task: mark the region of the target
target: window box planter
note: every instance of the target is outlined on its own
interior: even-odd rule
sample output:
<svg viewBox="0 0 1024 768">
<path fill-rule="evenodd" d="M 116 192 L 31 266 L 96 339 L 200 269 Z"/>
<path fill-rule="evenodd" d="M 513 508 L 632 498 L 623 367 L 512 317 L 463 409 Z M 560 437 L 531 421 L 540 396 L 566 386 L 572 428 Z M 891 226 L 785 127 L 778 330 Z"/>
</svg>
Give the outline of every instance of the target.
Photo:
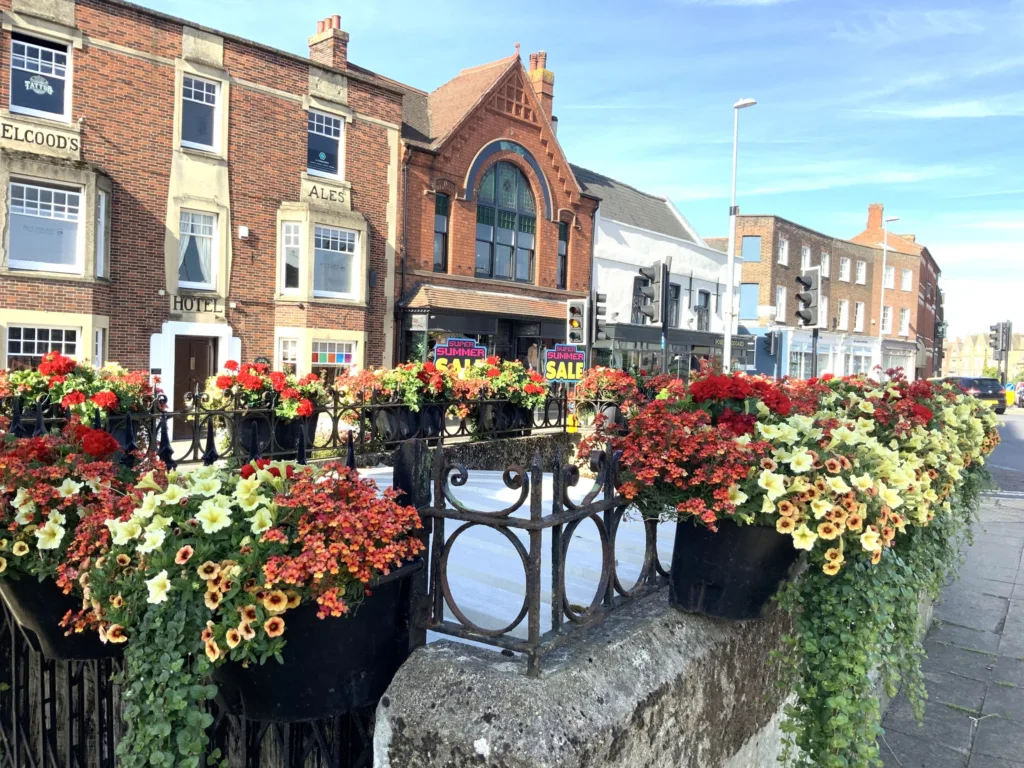
<svg viewBox="0 0 1024 768">
<path fill-rule="evenodd" d="M 123 646 L 111 643 L 103 644 L 97 633 L 90 631 L 66 636 L 60 622 L 68 611 L 75 611 L 81 609 L 81 600 L 72 595 L 65 595 L 50 577 L 38 582 L 34 577 L 24 576 L 19 579 L 4 579 L 0 584 L 0 594 L 31 647 L 51 660 L 81 660 L 106 658 L 120 656 Z"/>
<path fill-rule="evenodd" d="M 755 525 L 739 525 L 729 520 L 720 520 L 718 533 L 689 520 L 677 522 L 670 578 L 669 602 L 679 610 L 724 619 L 753 619 L 769 615 L 773 608 L 772 598 L 784 582 L 789 579 L 800 554 L 788 536 L 781 536 L 773 528 Z"/>
<path fill-rule="evenodd" d="M 233 714 L 260 721 L 291 722 L 321 719 L 376 704 L 409 654 L 410 598 L 411 576 L 423 566 L 415 561 L 380 579 L 372 589 L 372 593 L 350 615 L 339 618 L 317 619 L 317 603 L 308 603 L 285 613 L 287 643 L 282 664 L 270 659 L 263 665 L 251 664 L 247 669 L 232 661 L 214 670 L 213 677 L 219 688 L 219 700 Z"/>
</svg>

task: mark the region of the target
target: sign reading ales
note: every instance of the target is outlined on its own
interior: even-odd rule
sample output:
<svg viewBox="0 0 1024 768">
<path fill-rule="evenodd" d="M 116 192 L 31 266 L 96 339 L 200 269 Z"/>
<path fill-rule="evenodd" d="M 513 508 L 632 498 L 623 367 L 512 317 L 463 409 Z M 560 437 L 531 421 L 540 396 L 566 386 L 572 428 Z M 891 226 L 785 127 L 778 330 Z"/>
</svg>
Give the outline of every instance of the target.
<svg viewBox="0 0 1024 768">
<path fill-rule="evenodd" d="M 472 365 L 475 360 L 481 360 L 487 357 L 486 347 L 479 345 L 472 339 L 450 338 L 446 343 L 436 346 L 434 350 L 434 362 L 438 369 L 444 370 L 448 369 L 457 374 Z"/>
<path fill-rule="evenodd" d="M 586 350 L 575 345 L 563 344 L 556 344 L 554 348 L 544 351 L 544 376 L 549 382 L 574 384 L 582 380 L 586 366 Z"/>
</svg>

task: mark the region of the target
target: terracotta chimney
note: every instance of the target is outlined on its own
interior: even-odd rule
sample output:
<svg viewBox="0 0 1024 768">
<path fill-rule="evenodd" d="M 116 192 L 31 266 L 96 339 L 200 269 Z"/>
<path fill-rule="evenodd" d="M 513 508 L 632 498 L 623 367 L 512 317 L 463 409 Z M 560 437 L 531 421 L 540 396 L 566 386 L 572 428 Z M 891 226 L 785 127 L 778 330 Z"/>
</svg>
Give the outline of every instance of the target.
<svg viewBox="0 0 1024 768">
<path fill-rule="evenodd" d="M 880 230 L 883 226 L 883 218 L 884 206 L 880 203 L 873 203 L 868 206 L 868 213 L 867 230 Z"/>
<path fill-rule="evenodd" d="M 529 77 L 532 85 L 549 119 L 553 119 L 553 99 L 554 73 L 546 68 L 546 51 L 541 51 L 530 55 L 530 66 Z"/>
<path fill-rule="evenodd" d="M 347 48 L 349 40 L 349 35 L 341 29 L 341 16 L 336 14 L 317 22 L 316 34 L 308 39 L 309 49 L 309 58 L 314 62 L 334 69 L 347 69 Z"/>
</svg>

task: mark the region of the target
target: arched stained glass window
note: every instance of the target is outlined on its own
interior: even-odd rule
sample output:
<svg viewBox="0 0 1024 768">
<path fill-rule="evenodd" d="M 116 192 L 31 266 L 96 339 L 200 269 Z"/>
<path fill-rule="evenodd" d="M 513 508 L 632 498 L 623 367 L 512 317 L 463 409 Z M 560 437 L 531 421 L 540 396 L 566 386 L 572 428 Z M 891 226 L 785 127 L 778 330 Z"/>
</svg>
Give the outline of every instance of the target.
<svg viewBox="0 0 1024 768">
<path fill-rule="evenodd" d="M 490 168 L 482 178 L 478 190 L 475 273 L 479 277 L 513 280 L 523 282 L 532 282 L 534 273 L 536 219 L 536 202 L 528 180 L 516 166 L 505 162 L 499 162 Z"/>
</svg>

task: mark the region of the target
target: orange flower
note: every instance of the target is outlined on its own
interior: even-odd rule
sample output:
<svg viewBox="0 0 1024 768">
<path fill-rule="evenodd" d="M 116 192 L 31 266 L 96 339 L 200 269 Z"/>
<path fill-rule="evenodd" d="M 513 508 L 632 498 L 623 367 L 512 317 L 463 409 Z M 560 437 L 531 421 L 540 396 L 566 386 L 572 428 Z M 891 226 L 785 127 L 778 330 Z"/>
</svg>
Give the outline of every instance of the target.
<svg viewBox="0 0 1024 768">
<path fill-rule="evenodd" d="M 242 621 L 238 627 L 238 631 L 242 638 L 247 641 L 252 640 L 255 636 L 255 631 L 248 622 Z"/>
<path fill-rule="evenodd" d="M 795 505 L 786 500 L 781 500 L 777 506 L 777 510 L 780 515 L 784 517 L 793 517 L 796 511 Z"/>
<path fill-rule="evenodd" d="M 297 607 L 301 604 L 301 596 L 299 593 L 292 590 L 290 590 L 286 593 L 288 598 L 288 609 L 293 609 Z"/>
<path fill-rule="evenodd" d="M 227 592 L 232 588 L 233 583 L 222 571 L 222 574 L 218 580 L 217 579 L 216 587 L 219 591 L 223 592 Z"/>
<path fill-rule="evenodd" d="M 207 561 L 197 568 L 197 572 L 201 579 L 208 581 L 215 579 L 220 575 L 220 566 L 212 561 Z"/>
<path fill-rule="evenodd" d="M 845 559 L 840 549 L 834 547 L 829 549 L 825 553 L 825 558 L 829 563 L 837 562 L 841 562 Z"/>
<path fill-rule="evenodd" d="M 776 531 L 782 534 L 791 534 L 795 530 L 796 524 L 792 517 L 780 517 L 776 524 Z"/>
<path fill-rule="evenodd" d="M 830 458 L 825 461 L 824 465 L 827 471 L 832 474 L 837 474 L 841 471 L 842 467 L 841 462 L 835 458 Z"/>
<path fill-rule="evenodd" d="M 266 593 L 263 599 L 263 605 L 270 613 L 275 614 L 283 613 L 288 607 L 288 597 L 283 591 L 277 590 Z"/>
<path fill-rule="evenodd" d="M 830 522 L 823 522 L 817 526 L 817 532 L 819 537 L 824 540 L 834 540 L 839 535 L 839 531 L 836 525 Z"/>
<path fill-rule="evenodd" d="M 110 601 L 111 605 L 115 608 L 121 608 L 124 604 L 123 597 L 119 594 L 110 597 Z"/>
<path fill-rule="evenodd" d="M 225 638 L 227 645 L 232 649 L 238 646 L 241 641 L 241 635 L 238 629 L 232 628 L 227 630 Z"/>
<path fill-rule="evenodd" d="M 285 629 L 285 624 L 284 619 L 278 616 L 273 616 L 264 623 L 264 629 L 269 637 L 273 638 L 282 635 Z"/>
<path fill-rule="evenodd" d="M 849 459 L 845 456 L 839 456 L 839 460 L 843 470 L 848 472 L 852 468 L 852 464 Z"/>
<path fill-rule="evenodd" d="M 836 575 L 839 571 L 841 567 L 841 563 L 837 562 L 830 562 L 824 564 L 822 568 L 823 572 L 827 575 L 832 576 Z"/>
<path fill-rule="evenodd" d="M 195 552 L 192 547 L 188 545 L 184 545 L 178 550 L 175 557 L 175 563 L 178 565 L 183 565 L 189 561 Z"/>
<path fill-rule="evenodd" d="M 255 622 L 257 619 L 257 611 L 256 606 L 252 605 L 238 608 L 238 611 L 243 620 L 247 622 Z"/>
<path fill-rule="evenodd" d="M 205 595 L 204 602 L 207 608 L 211 610 L 216 610 L 221 604 L 223 597 L 222 593 L 214 589 L 215 590 L 208 590 Z"/>
<path fill-rule="evenodd" d="M 873 552 L 871 558 L 871 564 L 873 565 L 877 564 L 880 560 L 882 555 L 882 549 L 878 549 Z"/>
<path fill-rule="evenodd" d="M 122 567 L 127 567 L 131 562 L 130 558 L 126 553 L 121 553 L 116 556 L 115 560 L 118 565 Z"/>
<path fill-rule="evenodd" d="M 760 465 L 762 469 L 773 471 L 778 468 L 778 464 L 771 458 L 766 457 L 761 459 Z"/>
<path fill-rule="evenodd" d="M 213 633 L 214 625 L 212 621 L 208 621 L 206 627 L 202 630 L 201 635 L 201 640 L 205 643 L 210 641 L 213 637 Z"/>
<path fill-rule="evenodd" d="M 890 526 L 885 526 L 882 530 L 882 536 L 884 540 L 888 543 L 892 542 L 895 537 L 896 532 L 894 528 Z"/>
<path fill-rule="evenodd" d="M 217 661 L 221 655 L 221 650 L 215 641 L 211 639 L 205 643 L 205 653 L 210 661 Z"/>
<path fill-rule="evenodd" d="M 125 634 L 124 627 L 118 624 L 111 624 L 106 630 L 106 636 L 108 641 L 112 643 L 119 644 L 123 643 L 127 641 L 127 635 Z"/>
<path fill-rule="evenodd" d="M 861 531 L 863 524 L 863 518 L 858 514 L 854 513 L 847 516 L 845 523 L 848 530 L 855 532 Z"/>
</svg>

